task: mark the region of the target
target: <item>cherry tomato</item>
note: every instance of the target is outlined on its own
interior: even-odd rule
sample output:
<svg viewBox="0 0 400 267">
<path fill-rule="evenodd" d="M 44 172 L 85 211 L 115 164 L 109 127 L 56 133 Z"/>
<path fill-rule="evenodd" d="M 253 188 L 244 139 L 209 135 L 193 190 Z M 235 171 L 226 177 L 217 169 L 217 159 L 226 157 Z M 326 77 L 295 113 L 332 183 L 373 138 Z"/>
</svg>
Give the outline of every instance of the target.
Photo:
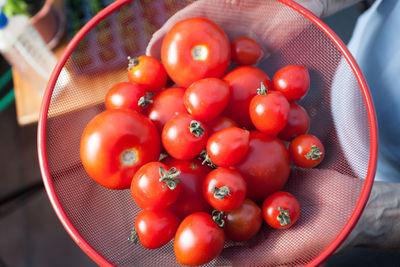
<svg viewBox="0 0 400 267">
<path fill-rule="evenodd" d="M 157 210 L 165 209 L 177 200 L 180 192 L 180 178 L 179 176 L 180 172 L 175 168 L 168 168 L 168 166 L 160 162 L 149 162 L 140 168 L 133 177 L 131 185 L 131 194 L 136 204 L 142 209 Z"/>
<path fill-rule="evenodd" d="M 215 209 L 221 211 L 227 211 L 235 209 L 239 207 L 242 203 L 245 198 L 246 194 L 246 183 L 242 176 L 237 172 L 233 170 L 226 168 L 217 168 L 209 173 L 204 181 L 203 186 L 203 194 L 208 203 Z"/>
<path fill-rule="evenodd" d="M 297 136 L 304 134 L 306 134 L 309 128 L 310 120 L 306 110 L 301 106 L 298 104 L 294 102 L 290 102 L 290 106 L 289 115 L 288 121 L 285 127 L 278 135 L 279 138 L 286 141 L 290 141 Z"/>
<path fill-rule="evenodd" d="M 162 139 L 162 143 L 166 151 L 173 157 L 177 159 L 184 160 L 194 158 L 199 155 L 206 146 L 207 138 L 207 132 L 204 126 L 201 122 L 195 120 L 191 115 L 185 114 L 181 114 L 174 117 L 166 123 L 163 129 L 161 139 Z"/>
<path fill-rule="evenodd" d="M 105 105 L 107 109 L 116 109 L 125 108 L 140 112 L 143 108 L 148 102 L 148 100 L 146 97 L 146 91 L 142 87 L 135 83 L 129 82 L 122 82 L 114 85 L 107 93 L 105 99 Z"/>
<path fill-rule="evenodd" d="M 290 156 L 293 162 L 298 166 L 304 168 L 312 168 L 318 165 L 323 159 L 325 155 L 325 149 L 323 145 L 319 139 L 315 136 L 307 134 L 298 136 L 292 140 L 289 146 L 289 150 Z"/>
<path fill-rule="evenodd" d="M 193 159 L 185 161 L 177 160 L 171 157 L 167 157 L 161 161 L 169 167 L 174 167 L 181 172 L 179 176 L 181 179 L 181 190 L 178 198 L 168 209 L 177 216 L 182 219 L 192 213 L 201 211 L 209 213 L 213 210 L 205 199 L 203 195 L 202 188 L 203 182 L 207 175 L 212 169 L 206 165 L 202 165 L 201 161 L 197 159 Z"/>
<path fill-rule="evenodd" d="M 225 128 L 232 127 L 236 127 L 238 126 L 236 122 L 233 120 L 227 117 L 223 117 L 221 116 L 211 121 L 205 123 L 209 136 L 210 136 L 214 133 Z"/>
<path fill-rule="evenodd" d="M 249 111 L 249 106 L 252 99 L 257 93 L 257 88 L 259 88 L 262 82 L 268 89 L 272 87 L 270 79 L 263 71 L 257 68 L 250 66 L 242 66 L 237 68 L 236 68 L 224 76 L 223 79 L 229 82 L 231 92 L 231 96 L 227 106 L 223 114 L 237 122 L 241 127 L 245 127 L 248 129 L 252 129 L 253 125 L 250 118 Z"/>
<path fill-rule="evenodd" d="M 181 87 L 172 87 L 161 91 L 155 95 L 152 99 L 153 103 L 148 106 L 142 113 L 147 116 L 153 121 L 160 133 L 161 133 L 164 126 L 167 122 L 169 120 L 176 115 L 181 114 L 187 114 L 183 101 L 185 89 Z"/>
<path fill-rule="evenodd" d="M 224 231 L 227 238 L 233 241 L 237 242 L 241 242 L 249 240 L 257 234 L 261 228 L 263 220 L 263 214 L 261 209 L 256 203 L 249 199 L 245 199 L 241 205 L 237 208 L 233 210 L 224 213 L 224 222 L 225 220 Z"/>
<path fill-rule="evenodd" d="M 268 225 L 274 228 L 279 229 L 285 229 L 291 226 L 296 223 L 300 214 L 300 206 L 296 198 L 291 194 L 287 192 L 279 191 L 272 194 L 265 199 L 262 206 L 262 210 L 264 218 Z"/>
<path fill-rule="evenodd" d="M 156 58 L 149 56 L 144 55 L 137 58 L 131 59 L 129 57 L 129 64 L 128 77 L 130 81 L 135 82 L 141 86 L 147 91 L 152 92 L 156 92 L 161 90 L 166 85 L 167 79 L 167 74 L 163 65 Z"/>
<path fill-rule="evenodd" d="M 195 17 L 182 20 L 174 25 L 165 36 L 162 43 L 161 52 L 161 58 L 166 70 L 168 74 L 175 83 L 183 87 L 188 87 L 194 82 L 201 79 L 214 77 L 215 78 L 220 77 L 227 70 L 230 60 L 230 44 L 228 38 L 222 29 L 215 23 L 205 18 Z"/>
<path fill-rule="evenodd" d="M 253 65 L 257 63 L 263 56 L 263 52 L 261 46 L 254 40 L 248 37 L 238 37 L 231 41 L 231 55 L 232 61 L 239 65 Z"/>
<path fill-rule="evenodd" d="M 216 78 L 208 78 L 200 80 L 193 83 L 186 89 L 184 97 L 184 103 L 187 110 L 195 119 L 205 122 L 216 118 L 224 109 L 228 103 L 230 95 L 229 85 L 226 81 Z"/>
<path fill-rule="evenodd" d="M 279 91 L 290 101 L 297 101 L 301 99 L 305 96 L 309 89 L 310 83 L 310 79 L 308 70 L 306 67 L 297 65 L 288 65 L 278 70 L 275 74 L 273 78 L 273 85 L 275 90 Z"/>
<path fill-rule="evenodd" d="M 188 265 L 199 265 L 204 264 L 212 260 L 220 254 L 224 247 L 225 241 L 225 236 L 224 232 L 213 220 L 209 214 L 202 212 L 197 212 L 186 217 L 179 226 L 174 239 L 174 251 L 179 264 Z"/>
<path fill-rule="evenodd" d="M 80 154 L 83 166 L 90 177 L 102 186 L 112 189 L 125 189 L 129 188 L 132 178 L 138 169 L 147 162 L 153 161 L 159 158 L 161 148 L 159 135 L 156 128 L 149 119 L 135 111 L 118 109 L 107 110 L 99 114 L 89 122 L 82 134 L 80 146 Z"/>
<path fill-rule="evenodd" d="M 222 167 L 227 167 L 232 166 L 241 160 L 245 155 L 248 149 L 249 145 L 249 138 L 250 132 L 246 130 L 236 127 L 229 127 L 221 130 L 215 133 L 208 139 L 206 148 L 208 156 L 215 165 Z"/>
<path fill-rule="evenodd" d="M 257 131 L 252 131 L 250 134 L 249 148 L 247 153 L 243 159 L 233 167 L 241 174 L 247 183 L 247 198 L 249 198 L 256 202 L 260 202 L 264 200 L 266 196 L 283 188 L 287 181 L 290 173 L 290 161 L 289 154 L 286 147 L 281 140 L 273 136 L 267 135 Z"/>
<path fill-rule="evenodd" d="M 276 136 L 286 125 L 289 117 L 290 106 L 287 100 L 280 92 L 274 91 L 269 91 L 267 93 L 263 84 L 261 84 L 261 90 L 258 91 L 259 95 L 254 96 L 250 103 L 249 110 L 250 117 L 252 122 L 257 129 L 263 133 Z"/>
<path fill-rule="evenodd" d="M 140 242 L 145 248 L 152 249 L 160 248 L 169 242 L 174 236 L 179 225 L 180 220 L 175 215 L 168 211 L 164 210 L 159 210 L 153 211 L 147 210 L 143 210 L 136 216 L 135 223 L 135 230 Z"/>
</svg>

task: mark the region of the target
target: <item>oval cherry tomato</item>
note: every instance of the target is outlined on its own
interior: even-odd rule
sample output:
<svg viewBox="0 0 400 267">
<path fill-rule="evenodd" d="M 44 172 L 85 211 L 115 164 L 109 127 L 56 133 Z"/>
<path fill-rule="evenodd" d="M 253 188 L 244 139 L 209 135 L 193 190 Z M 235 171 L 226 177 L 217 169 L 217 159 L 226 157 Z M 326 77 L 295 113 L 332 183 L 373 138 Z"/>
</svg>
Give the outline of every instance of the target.
<svg viewBox="0 0 400 267">
<path fill-rule="evenodd" d="M 136 204 L 142 209 L 157 210 L 165 209 L 177 200 L 180 192 L 180 178 L 179 176 L 180 172 L 175 168 L 168 168 L 168 166 L 160 162 L 149 162 L 140 168 L 133 177 L 131 185 L 131 194 Z"/>
<path fill-rule="evenodd" d="M 289 150 L 290 156 L 293 162 L 298 166 L 304 168 L 312 168 L 318 165 L 323 159 L 325 155 L 325 149 L 323 145 L 319 139 L 315 136 L 307 134 L 298 136 L 292 140 L 289 146 Z"/>
<path fill-rule="evenodd" d="M 238 37 L 231 41 L 231 55 L 232 61 L 239 65 L 253 65 L 257 63 L 263 56 L 263 52 L 261 46 L 254 40 L 248 37 Z"/>
<path fill-rule="evenodd" d="M 187 110 L 195 119 L 205 122 L 216 118 L 223 111 L 227 104 L 229 100 L 230 94 L 229 84 L 225 81 L 217 78 L 207 78 L 205 79 L 199 80 L 193 83 L 186 89 L 184 97 L 184 103 Z"/>
<path fill-rule="evenodd" d="M 198 17 L 185 19 L 175 24 L 166 35 L 163 40 L 161 50 L 161 58 L 167 72 L 173 81 L 177 84 L 183 87 L 187 87 L 194 82 L 201 79 L 213 77 L 220 77 L 227 70 L 230 60 L 230 44 L 228 38 L 222 29 L 215 23 L 205 18 Z"/>
<path fill-rule="evenodd" d="M 301 106 L 298 104 L 294 102 L 290 102 L 290 106 L 289 115 L 288 121 L 285 127 L 278 135 L 279 138 L 286 141 L 290 141 L 297 136 L 304 134 L 306 134 L 309 128 L 310 120 L 306 110 Z"/>
<path fill-rule="evenodd" d="M 291 194 L 287 192 L 280 191 L 274 193 L 267 197 L 263 203 L 262 208 L 264 219 L 267 223 L 267 224 L 276 229 L 285 229 L 291 226 L 296 223 L 300 214 L 300 206 L 296 198 Z"/>
<path fill-rule="evenodd" d="M 272 135 L 276 136 L 286 125 L 289 117 L 290 106 L 287 100 L 280 92 L 274 91 L 270 91 L 269 90 L 267 94 L 263 84 L 261 84 L 261 90 L 259 91 L 259 95 L 254 96 L 250 103 L 249 110 L 250 117 L 253 124 L 258 130 L 266 134 Z"/>
<path fill-rule="evenodd" d="M 167 74 L 163 65 L 156 58 L 149 56 L 144 55 L 137 58 L 131 59 L 129 57 L 129 64 L 128 77 L 130 81 L 135 82 L 141 86 L 147 91 L 152 92 L 156 92 L 160 90 L 165 87 L 167 80 Z"/>
<path fill-rule="evenodd" d="M 148 102 L 148 100 L 146 97 L 146 91 L 142 87 L 135 83 L 129 82 L 122 82 L 114 85 L 107 93 L 105 99 L 105 105 L 107 109 L 119 109 L 124 108 L 129 109 L 140 112 L 143 108 Z"/>
<path fill-rule="evenodd" d="M 181 114 L 187 114 L 183 101 L 185 89 L 181 87 L 172 87 L 161 91 L 155 95 L 152 99 L 153 103 L 148 106 L 143 112 L 156 126 L 160 133 L 161 133 L 164 126 L 170 119 L 176 115 Z"/>
<path fill-rule="evenodd" d="M 181 114 L 174 117 L 167 122 L 163 129 L 162 134 L 162 143 L 166 151 L 173 157 L 177 159 L 184 160 L 194 158 L 199 155 L 206 146 L 207 138 L 207 132 L 204 126 L 201 122 L 195 120 L 191 115 L 185 114 Z"/>
<path fill-rule="evenodd" d="M 138 169 L 147 162 L 158 160 L 161 148 L 159 135 L 156 128 L 149 119 L 135 111 L 118 109 L 107 110 L 99 114 L 89 122 L 84 131 L 81 138 L 80 149 L 80 154 L 83 166 L 90 177 L 102 186 L 112 189 L 125 189 L 129 188 L 132 178 Z"/>
<path fill-rule="evenodd" d="M 256 202 L 260 202 L 264 200 L 266 196 L 283 188 L 287 181 L 290 173 L 290 161 L 289 154 L 286 147 L 281 140 L 273 136 L 267 135 L 257 131 L 252 131 L 250 134 L 249 148 L 247 153 L 243 159 L 233 167 L 241 174 L 247 183 L 247 198 L 249 198 Z"/>
<path fill-rule="evenodd" d="M 305 96 L 309 89 L 310 83 L 310 79 L 308 70 L 306 67 L 297 65 L 288 65 L 278 70 L 275 74 L 273 78 L 273 85 L 275 90 L 279 91 L 290 101 L 297 101 L 301 99 Z"/>
<path fill-rule="evenodd" d="M 160 248 L 169 242 L 174 236 L 179 225 L 180 219 L 169 211 L 163 210 L 152 211 L 148 210 L 143 210 L 136 216 L 135 223 L 135 230 L 140 242 L 145 248 L 152 249 Z"/>
<path fill-rule="evenodd" d="M 179 264 L 190 265 L 199 265 L 207 263 L 219 255 L 224 248 L 225 240 L 225 236 L 224 232 L 213 220 L 209 214 L 202 212 L 197 212 L 186 217 L 179 226 L 174 239 L 174 249 L 177 260 Z"/>
<path fill-rule="evenodd" d="M 256 203 L 249 199 L 245 199 L 241 205 L 237 208 L 233 210 L 224 213 L 224 222 L 225 220 L 224 231 L 227 238 L 233 241 L 237 242 L 241 242 L 249 240 L 257 234 L 261 228 L 263 220 L 263 214 L 261 209 Z"/>
<path fill-rule="evenodd" d="M 227 211 L 235 209 L 239 207 L 242 203 L 245 198 L 246 194 L 246 183 L 242 176 L 237 172 L 233 170 L 225 168 L 217 168 L 209 173 L 204 181 L 203 186 L 203 194 L 208 203 L 215 209 L 222 211 Z"/>
<path fill-rule="evenodd" d="M 225 75 L 223 79 L 229 82 L 231 92 L 230 93 L 231 96 L 227 106 L 223 114 L 232 119 L 239 124 L 239 126 L 249 129 L 253 128 L 249 113 L 249 106 L 252 99 L 257 93 L 257 88 L 259 88 L 262 82 L 269 90 L 272 87 L 270 79 L 262 70 L 251 66 L 243 66 L 234 69 Z"/>
<path fill-rule="evenodd" d="M 213 120 L 205 123 L 209 136 L 210 136 L 214 133 L 225 128 L 232 127 L 236 127 L 238 126 L 236 122 L 233 120 L 227 117 L 224 117 L 220 116 Z"/>
<path fill-rule="evenodd" d="M 169 208 L 170 211 L 182 219 L 192 213 L 201 211 L 209 213 L 213 210 L 204 197 L 202 189 L 203 183 L 207 175 L 212 170 L 209 166 L 202 165 L 201 161 L 197 159 L 193 159 L 185 161 L 175 159 L 171 157 L 167 157 L 161 161 L 171 168 L 174 167 L 181 172 L 179 176 L 181 179 L 181 189 L 178 198 Z"/>
<path fill-rule="evenodd" d="M 246 130 L 236 127 L 228 127 L 230 128 L 225 128 L 215 133 L 208 139 L 206 148 L 208 156 L 215 165 L 222 167 L 228 167 L 232 166 L 241 160 L 245 155 L 248 149 L 249 145 L 249 138 L 250 132 Z"/>
</svg>

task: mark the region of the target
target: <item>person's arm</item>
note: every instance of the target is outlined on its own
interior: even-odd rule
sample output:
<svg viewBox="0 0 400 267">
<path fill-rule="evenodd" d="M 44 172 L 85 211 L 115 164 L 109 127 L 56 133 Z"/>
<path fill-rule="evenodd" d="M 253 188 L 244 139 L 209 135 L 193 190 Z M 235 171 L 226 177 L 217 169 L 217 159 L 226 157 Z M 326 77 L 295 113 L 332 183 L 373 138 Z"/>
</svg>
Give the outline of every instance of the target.
<svg viewBox="0 0 400 267">
<path fill-rule="evenodd" d="M 357 3 L 361 1 L 362 0 L 293 0 L 296 2 L 309 10 L 314 14 L 319 17 L 326 17 Z"/>
</svg>

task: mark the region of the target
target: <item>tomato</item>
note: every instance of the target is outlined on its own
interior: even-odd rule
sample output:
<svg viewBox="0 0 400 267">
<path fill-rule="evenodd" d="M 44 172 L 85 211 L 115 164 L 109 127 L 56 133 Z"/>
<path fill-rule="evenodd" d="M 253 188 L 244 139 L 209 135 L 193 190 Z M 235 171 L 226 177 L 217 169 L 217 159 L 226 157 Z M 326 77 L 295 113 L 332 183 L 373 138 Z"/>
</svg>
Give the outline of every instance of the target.
<svg viewBox="0 0 400 267">
<path fill-rule="evenodd" d="M 199 265 L 204 264 L 212 260 L 220 254 L 224 247 L 225 241 L 225 235 L 223 229 L 217 225 L 209 214 L 202 212 L 197 212 L 188 216 L 182 221 L 177 230 L 174 240 L 174 251 L 179 264 L 188 265 Z"/>
<path fill-rule="evenodd" d="M 177 159 L 184 160 L 190 159 L 195 157 L 199 155 L 205 147 L 206 145 L 208 135 L 206 130 L 201 122 L 195 120 L 191 115 L 185 114 L 181 114 L 174 117 L 166 123 L 163 129 L 161 139 L 162 139 L 162 143 L 166 151 L 173 157 Z"/>
<path fill-rule="evenodd" d="M 243 159 L 233 167 L 243 176 L 247 184 L 247 198 L 249 198 L 256 202 L 260 202 L 264 200 L 266 196 L 283 188 L 287 181 L 290 173 L 290 161 L 289 154 L 286 147 L 281 140 L 273 136 L 267 135 L 257 131 L 252 131 L 250 134 L 249 148 L 247 153 Z"/>
<path fill-rule="evenodd" d="M 226 168 L 217 168 L 209 173 L 204 181 L 203 186 L 203 194 L 205 198 L 212 207 L 217 210 L 222 211 L 226 211 L 235 209 L 239 207 L 242 203 L 245 198 L 246 194 L 246 183 L 242 176 L 237 172 L 233 170 Z"/>
<path fill-rule="evenodd" d="M 107 93 L 105 99 L 105 105 L 107 109 L 116 109 L 125 108 L 140 112 L 143 108 L 150 101 L 146 97 L 146 91 L 142 87 L 135 83 L 129 82 L 122 82 L 114 85 Z"/>
<path fill-rule="evenodd" d="M 297 136 L 304 134 L 306 134 L 309 128 L 310 120 L 306 110 L 300 105 L 294 102 L 290 102 L 289 116 L 288 121 L 285 127 L 278 135 L 279 138 L 286 141 L 290 141 Z"/>
<path fill-rule="evenodd" d="M 166 85 L 167 79 L 167 74 L 163 65 L 156 58 L 149 56 L 144 55 L 134 59 L 128 58 L 129 60 L 128 78 L 133 82 L 135 82 L 141 86 L 147 91 L 152 92 L 156 92 L 161 90 Z"/>
<path fill-rule="evenodd" d="M 248 37 L 242 37 L 238 37 L 231 41 L 231 55 L 232 61 L 239 65 L 253 65 L 257 63 L 263 56 L 263 52 L 261 47 L 255 40 Z"/>
<path fill-rule="evenodd" d="M 215 165 L 222 167 L 228 167 L 233 165 L 240 161 L 245 155 L 248 149 L 249 145 L 249 131 L 236 127 L 229 127 L 221 130 L 215 133 L 208 139 L 206 148 L 208 156 Z"/>
<path fill-rule="evenodd" d="M 273 78 L 273 86 L 275 90 L 279 91 L 290 101 L 297 101 L 303 98 L 307 93 L 309 89 L 310 83 L 310 79 L 308 70 L 306 67 L 297 65 L 288 65 L 278 70 L 275 74 Z"/>
<path fill-rule="evenodd" d="M 107 110 L 99 114 L 88 123 L 82 134 L 80 146 L 80 154 L 83 166 L 90 177 L 102 186 L 112 189 L 125 189 L 129 188 L 132 178 L 138 169 L 147 162 L 153 161 L 159 158 L 161 148 L 159 135 L 156 128 L 149 119 L 135 111 L 118 109 Z"/>
<path fill-rule="evenodd" d="M 250 117 L 253 124 L 258 130 L 266 134 L 272 135 L 276 136 L 286 125 L 289 117 L 290 106 L 287 100 L 280 92 L 274 91 L 268 91 L 268 94 L 263 84 L 261 84 L 261 88 L 258 91 L 258 95 L 254 96 L 250 103 L 249 110 Z"/>
<path fill-rule="evenodd" d="M 142 113 L 147 116 L 153 121 L 160 133 L 161 133 L 164 126 L 167 122 L 169 120 L 176 115 L 181 114 L 187 114 L 183 101 L 185 89 L 181 87 L 172 87 L 161 91 L 155 95 L 152 99 L 153 103 L 148 106 Z"/>
<path fill-rule="evenodd" d="M 180 172 L 175 168 L 168 168 L 168 166 L 160 162 L 149 162 L 140 168 L 133 177 L 131 185 L 131 194 L 136 204 L 142 209 L 157 210 L 165 209 L 177 200 L 180 192 L 180 178 L 179 176 Z"/>
<path fill-rule="evenodd" d="M 208 132 L 209 136 L 210 136 L 214 133 L 225 128 L 232 127 L 236 127 L 238 126 L 236 122 L 233 120 L 227 117 L 225 117 L 221 116 L 211 121 L 205 123 L 205 126 Z"/>
<path fill-rule="evenodd" d="M 231 71 L 224 76 L 223 79 L 229 82 L 231 92 L 230 93 L 231 96 L 227 106 L 223 114 L 237 122 L 241 127 L 245 127 L 248 129 L 252 129 L 253 125 L 250 118 L 249 111 L 249 106 L 252 99 L 257 93 L 257 88 L 259 88 L 262 82 L 268 89 L 272 87 L 270 79 L 262 70 L 251 66 L 241 66 Z"/>
<path fill-rule="evenodd" d="M 201 211 L 209 213 L 213 210 L 203 196 L 202 188 L 203 182 L 207 175 L 212 170 L 209 166 L 202 165 L 201 161 L 197 159 L 193 159 L 185 161 L 175 159 L 171 157 L 167 157 L 161 161 L 169 167 L 175 167 L 180 173 L 179 177 L 181 178 L 181 190 L 178 198 L 169 208 L 170 211 L 182 219 L 192 213 Z"/>
<path fill-rule="evenodd" d="M 300 206 L 296 198 L 291 194 L 287 192 L 279 191 L 272 194 L 265 199 L 262 206 L 262 210 L 264 218 L 268 225 L 274 228 L 279 229 L 285 229 L 291 226 L 296 223 L 300 214 Z"/>
<path fill-rule="evenodd" d="M 169 242 L 174 236 L 179 225 L 180 219 L 169 211 L 163 210 L 152 211 L 148 210 L 143 210 L 136 216 L 135 223 L 135 230 L 140 242 L 145 248 L 152 249 L 160 248 Z"/>
<path fill-rule="evenodd" d="M 289 150 L 290 156 L 293 162 L 298 166 L 304 168 L 312 168 L 318 165 L 323 159 L 325 155 L 325 149 L 322 143 L 316 136 L 306 134 L 298 136 L 292 140 L 289 146 Z"/>
<path fill-rule="evenodd" d="M 249 199 L 245 199 L 241 205 L 237 208 L 233 210 L 225 212 L 223 217 L 225 222 L 224 229 L 227 238 L 233 241 L 237 242 L 241 242 L 249 240 L 257 234 L 261 228 L 263 220 L 263 216 L 261 208 L 254 202 Z"/>
<path fill-rule="evenodd" d="M 193 83 L 186 89 L 184 97 L 184 103 L 187 110 L 195 119 L 205 122 L 216 118 L 223 111 L 227 104 L 229 100 L 230 94 L 229 84 L 225 81 L 217 78 L 207 78 L 205 79 L 199 80 Z"/>
<path fill-rule="evenodd" d="M 228 38 L 222 29 L 215 23 L 205 18 L 195 17 L 182 20 L 174 25 L 165 36 L 162 43 L 161 52 L 161 59 L 168 74 L 175 83 L 183 87 L 188 87 L 195 81 L 206 78 L 217 78 L 224 74 L 230 63 L 230 44 Z"/>
</svg>

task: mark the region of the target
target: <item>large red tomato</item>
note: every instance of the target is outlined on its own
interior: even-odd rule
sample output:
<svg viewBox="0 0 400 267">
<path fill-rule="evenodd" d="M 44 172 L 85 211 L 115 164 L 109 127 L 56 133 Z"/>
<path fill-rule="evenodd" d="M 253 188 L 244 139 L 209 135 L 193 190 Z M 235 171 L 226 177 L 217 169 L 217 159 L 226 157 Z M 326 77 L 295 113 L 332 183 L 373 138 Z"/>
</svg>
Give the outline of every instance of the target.
<svg viewBox="0 0 400 267">
<path fill-rule="evenodd" d="M 234 168 L 241 173 L 247 184 L 247 197 L 257 202 L 261 202 L 270 194 L 283 188 L 287 181 L 290 173 L 290 160 L 288 150 L 281 140 L 273 136 L 266 135 L 257 131 L 252 131 L 250 134 L 250 138 L 248 151 L 246 155 Z"/>
<path fill-rule="evenodd" d="M 164 37 L 161 49 L 161 58 L 167 72 L 173 81 L 181 86 L 186 87 L 198 80 L 205 78 L 213 77 L 217 78 L 224 74 L 230 62 L 230 44 L 228 38 L 222 29 L 215 23 L 205 18 L 196 17 L 182 20 L 174 25 Z"/>
<path fill-rule="evenodd" d="M 223 79 L 229 82 L 231 93 L 230 100 L 223 114 L 237 122 L 242 127 L 249 129 L 253 128 L 249 113 L 249 106 L 253 97 L 257 95 L 257 90 L 261 85 L 262 82 L 267 89 L 272 88 L 271 81 L 267 74 L 266 74 L 260 69 L 250 66 L 243 66 L 234 69 L 225 75 Z"/>
<path fill-rule="evenodd" d="M 118 109 L 120 110 L 107 110 L 101 113 L 91 120 L 86 127 L 81 137 L 80 154 L 83 166 L 90 177 L 98 183 L 105 187 L 112 189 L 126 189 L 130 187 L 131 181 L 134 175 L 139 168 L 146 163 L 151 161 L 158 160 L 161 148 L 159 135 L 155 126 L 149 119 L 135 111 Z"/>
</svg>

